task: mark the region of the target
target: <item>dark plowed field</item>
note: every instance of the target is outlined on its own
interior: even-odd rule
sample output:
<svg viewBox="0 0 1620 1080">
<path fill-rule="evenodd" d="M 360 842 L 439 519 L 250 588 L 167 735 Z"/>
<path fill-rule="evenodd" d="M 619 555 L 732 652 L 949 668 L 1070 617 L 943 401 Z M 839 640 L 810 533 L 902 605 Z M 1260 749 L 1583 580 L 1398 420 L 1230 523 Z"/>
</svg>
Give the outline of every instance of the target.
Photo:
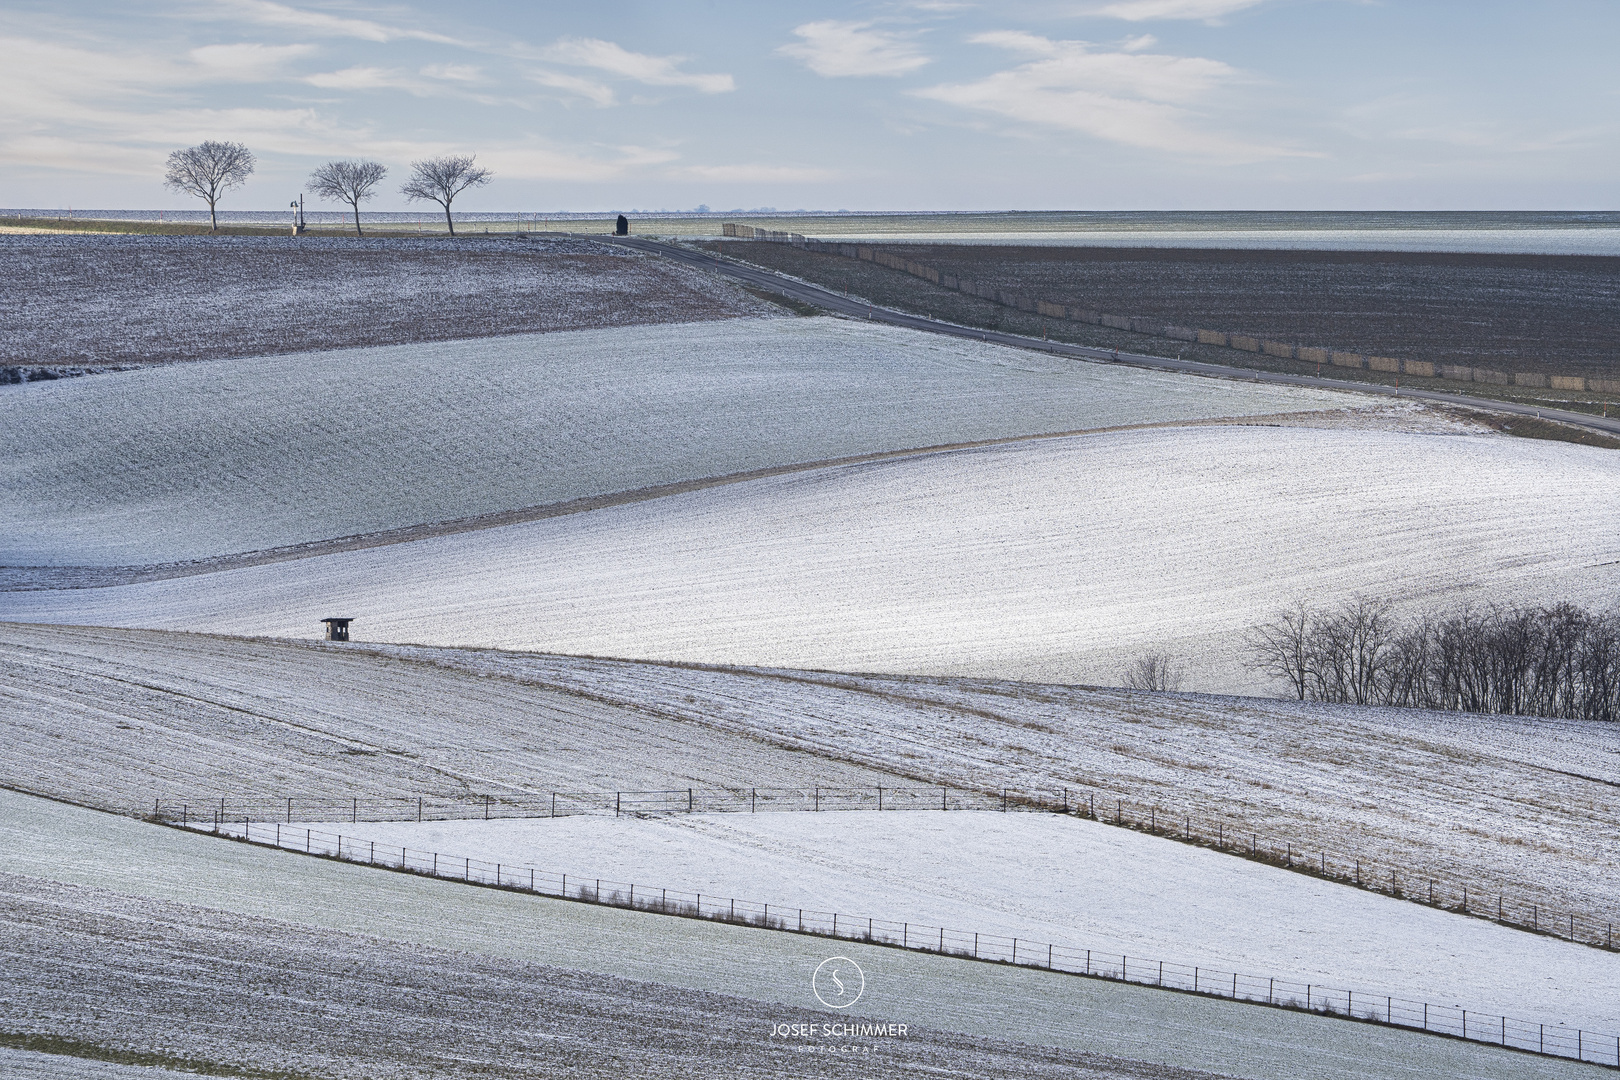
<svg viewBox="0 0 1620 1080">
<path fill-rule="evenodd" d="M 384 239 L 158 236 L 23 236 L 0 236 L 0 382 L 37 377 L 54 369 L 90 368 L 598 327 L 710 320 L 781 311 L 728 283 L 672 263 L 584 240 Z"/>
<path fill-rule="evenodd" d="M 1620 370 L 1620 257 L 1315 251 L 1077 248 L 946 245 L 884 245 L 886 250 L 947 273 L 1048 300 L 1114 314 L 1160 318 L 1167 322 L 1368 354 L 1513 371 L 1612 377 Z M 750 244 L 745 257 L 757 262 L 793 261 L 792 272 L 803 273 L 806 253 L 780 244 Z"/>
</svg>

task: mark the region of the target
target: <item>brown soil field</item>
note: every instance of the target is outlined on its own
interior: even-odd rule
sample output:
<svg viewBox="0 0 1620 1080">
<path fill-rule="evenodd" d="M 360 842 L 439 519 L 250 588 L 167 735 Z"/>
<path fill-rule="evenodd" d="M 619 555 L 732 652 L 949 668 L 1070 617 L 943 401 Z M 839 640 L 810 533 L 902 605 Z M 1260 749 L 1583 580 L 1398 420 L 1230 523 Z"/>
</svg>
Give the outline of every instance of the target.
<svg viewBox="0 0 1620 1080">
<path fill-rule="evenodd" d="M 1186 325 L 1368 354 L 1517 371 L 1609 376 L 1620 369 L 1620 257 L 1365 252 L 932 246 L 895 247 L 896 253 L 946 272 L 1052 300 L 1116 314 L 1155 316 Z"/>
<path fill-rule="evenodd" d="M 1049 300 L 1114 314 L 1160 318 L 1167 322 L 1368 354 L 1506 370 L 1613 377 L 1620 372 L 1620 257 L 1487 255 L 1330 251 L 1072 248 L 956 245 L 885 245 L 885 250 L 947 273 Z M 778 244 L 731 244 L 720 248 L 806 277 L 810 259 L 832 259 Z M 904 274 L 874 266 L 875 273 Z"/>
<path fill-rule="evenodd" d="M 661 259 L 578 239 L 356 239 L 300 237 L 78 236 L 0 235 L 0 278 L 8 283 L 0 303 L 0 383 L 142 364 L 597 327 L 699 321 L 782 312 L 779 308 L 723 280 Z"/>
</svg>

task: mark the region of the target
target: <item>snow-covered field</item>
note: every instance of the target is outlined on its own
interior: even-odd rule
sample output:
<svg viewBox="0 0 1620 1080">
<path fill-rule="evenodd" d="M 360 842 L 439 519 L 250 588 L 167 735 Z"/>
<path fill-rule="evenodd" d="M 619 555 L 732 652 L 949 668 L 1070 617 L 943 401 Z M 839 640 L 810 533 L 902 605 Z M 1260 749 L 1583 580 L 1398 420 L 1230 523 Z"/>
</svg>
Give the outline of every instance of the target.
<svg viewBox="0 0 1620 1080">
<path fill-rule="evenodd" d="M 1131 814 L 1191 817 L 1198 834 L 1258 832 L 1262 842 L 1364 863 L 1368 878 L 1439 879 L 1440 896 L 1454 905 L 1465 885 L 1478 903 L 1504 893 L 1510 916 L 1535 904 L 1600 927 L 1620 906 L 1620 880 L 1605 839 L 1620 829 L 1620 734 L 1611 725 L 958 679 L 862 676 L 794 671 L 732 670 L 456 649 L 239 640 L 206 635 L 0 624 L 0 784 L 129 812 L 167 801 L 254 797 L 502 797 L 525 792 L 707 787 L 948 785 L 961 791 L 1018 790 L 1124 800 Z"/>
<path fill-rule="evenodd" d="M 475 1040 L 479 1029 L 514 1040 L 509 1053 L 563 1067 L 575 1030 L 596 1053 L 582 1067 L 613 1051 L 611 1032 L 589 1022 L 597 1011 L 623 1016 L 638 996 L 666 1004 L 657 1033 L 686 1040 L 737 1031 L 725 1019 L 741 1020 L 736 1059 L 767 1065 L 771 1024 L 824 1020 L 809 992 L 810 973 L 832 954 L 855 958 L 867 972 L 861 1019 L 918 1025 L 920 1038 L 880 1048 L 854 1068 L 818 1071 L 809 1061 L 787 1071 L 836 1076 L 872 1075 L 872 1063 L 893 1063 L 893 1075 L 1161 1076 L 1157 1063 L 1261 1080 L 1462 1077 L 1498 1079 L 1585 1075 L 1583 1066 L 1408 1032 L 1159 991 L 862 945 L 550 900 L 309 859 L 0 792 L 0 846 L 8 852 L 8 903 L 0 904 L 9 965 L 36 991 L 32 1024 L 65 1033 L 122 1029 L 119 1019 L 136 1019 L 125 1036 L 191 1048 L 238 1024 L 256 1023 L 255 997 L 286 1026 L 253 1034 L 278 1056 L 347 1051 L 352 1075 L 367 1075 L 363 1033 L 374 1028 L 389 1047 L 411 1046 L 441 1030 L 477 1060 L 490 1051 Z M 112 896 L 57 896 L 20 875 L 114 891 Z M 684 995 L 581 977 L 582 972 L 686 990 Z M 509 996 L 489 992 L 504 965 L 512 984 Z M 219 1009 L 197 983 L 216 986 L 231 1009 Z M 305 1040 L 291 1039 L 314 1015 L 323 1024 Z M 1020 1052 L 1015 1044 L 1054 1048 L 1047 1054 Z M 444 949 L 469 955 L 459 969 Z"/>
<path fill-rule="evenodd" d="M 584 331 L 203 362 L 0 389 L 7 421 L 0 436 L 0 565 L 143 564 L 242 552 L 508 510 L 765 467 L 924 446 L 1109 426 L 1368 405 L 1357 395 L 1203 379 L 1062 360 L 1042 354 L 829 318 L 759 319 Z"/>
<path fill-rule="evenodd" d="M 1505 602 L 1609 604 L 1620 587 L 1620 455 L 1563 443 L 1389 432 L 1217 426 L 1132 430 L 1005 444 L 784 475 L 575 515 L 275 564 L 106 589 L 0 594 L 0 614 L 11 620 L 214 630 L 309 638 L 325 614 L 354 615 L 361 640 L 479 646 L 712 663 L 960 675 L 1116 685 L 1134 655 L 1165 649 L 1187 667 L 1189 688 L 1226 693 L 1266 691 L 1268 683 L 1245 668 L 1244 632 L 1301 599 L 1330 604 L 1363 592 L 1416 607 Z"/>
<path fill-rule="evenodd" d="M 1095 822 L 1042 814 L 903 811 L 887 813 L 759 813 L 619 819 L 586 817 L 552 820 L 317 824 L 313 828 L 387 846 L 590 878 L 844 914 L 854 921 L 873 917 L 1254 974 L 1530 1019 L 1560 1021 L 1589 1030 L 1620 1031 L 1620 969 L 1611 953 L 1515 930 Z"/>
</svg>

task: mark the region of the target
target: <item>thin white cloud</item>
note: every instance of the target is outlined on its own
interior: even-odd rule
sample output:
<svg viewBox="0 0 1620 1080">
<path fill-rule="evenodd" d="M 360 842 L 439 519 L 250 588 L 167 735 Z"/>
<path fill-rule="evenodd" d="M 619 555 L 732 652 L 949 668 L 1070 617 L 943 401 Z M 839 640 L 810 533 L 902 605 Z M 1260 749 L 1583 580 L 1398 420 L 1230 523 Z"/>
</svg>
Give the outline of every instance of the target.
<svg viewBox="0 0 1620 1080">
<path fill-rule="evenodd" d="M 191 50 L 188 55 L 193 62 L 221 78 L 236 81 L 260 81 L 281 76 L 288 63 L 311 55 L 318 51 L 313 45 L 270 45 L 259 43 L 231 43 L 205 46 Z"/>
<path fill-rule="evenodd" d="M 456 39 L 441 34 L 392 26 L 371 20 L 334 15 L 326 12 L 297 8 L 270 0 L 222 0 L 192 13 L 193 17 L 232 19 L 257 25 L 296 30 L 312 36 L 345 37 L 377 42 L 411 39 L 447 44 L 464 44 Z"/>
<path fill-rule="evenodd" d="M 1158 39 L 1149 33 L 1125 39 L 1120 46 L 1123 52 L 1136 52 L 1143 51 L 1152 47 L 1158 43 Z"/>
<path fill-rule="evenodd" d="M 685 87 L 709 94 L 729 92 L 735 90 L 735 81 L 730 74 L 708 74 L 684 72 L 679 68 L 686 58 L 675 56 L 654 56 L 628 51 L 611 41 L 587 38 L 565 38 L 539 51 L 537 58 L 545 61 L 595 69 L 636 81 L 647 85 Z"/>
<path fill-rule="evenodd" d="M 1257 6 L 1265 0 L 1116 0 L 1090 10 L 1088 14 L 1103 15 L 1130 21 L 1169 20 L 1217 20 L 1226 15 Z"/>
<path fill-rule="evenodd" d="M 1038 127 L 1070 131 L 1126 145 L 1233 163 L 1303 155 L 1298 151 L 1253 142 L 1213 131 L 1193 108 L 1207 104 L 1218 91 L 1243 79 L 1241 73 L 1221 61 L 1156 54 L 1097 51 L 1086 42 L 1054 40 L 1009 30 L 978 35 L 972 42 L 1003 48 L 1032 58 L 1025 64 L 970 82 L 939 85 L 914 92 L 916 96 Z"/>
<path fill-rule="evenodd" d="M 691 165 L 670 170 L 671 176 L 715 182 L 756 183 L 799 182 L 824 182 L 836 179 L 841 175 L 836 171 L 817 167 L 779 166 L 759 164 L 734 164 L 730 165 Z"/>
<path fill-rule="evenodd" d="M 379 89 L 420 90 L 424 84 L 418 79 L 401 69 L 384 68 L 372 66 L 357 66 L 336 71 L 311 74 L 304 80 L 311 85 L 325 89 L 347 90 L 354 91 Z"/>
<path fill-rule="evenodd" d="M 543 86 L 583 98 L 600 107 L 607 107 L 616 104 L 616 94 L 610 86 L 592 79 L 544 69 L 533 69 L 525 72 L 525 78 Z"/>
<path fill-rule="evenodd" d="M 872 23 L 825 20 L 800 25 L 792 32 L 802 40 L 778 47 L 778 53 L 800 60 L 814 72 L 825 77 L 900 76 L 914 71 L 930 62 L 915 43 L 894 32 L 874 29 Z"/>
<path fill-rule="evenodd" d="M 474 65 L 454 64 L 432 64 L 421 68 L 421 74 L 429 78 L 451 82 L 470 83 L 485 82 L 482 69 Z"/>
</svg>

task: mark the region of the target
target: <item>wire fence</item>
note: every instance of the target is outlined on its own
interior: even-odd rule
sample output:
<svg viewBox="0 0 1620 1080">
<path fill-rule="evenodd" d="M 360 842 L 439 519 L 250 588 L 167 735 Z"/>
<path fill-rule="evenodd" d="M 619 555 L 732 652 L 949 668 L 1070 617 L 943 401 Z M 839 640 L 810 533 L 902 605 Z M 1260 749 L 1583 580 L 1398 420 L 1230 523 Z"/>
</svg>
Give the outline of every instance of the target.
<svg viewBox="0 0 1620 1080">
<path fill-rule="evenodd" d="M 1395 866 L 1278 839 L 1216 815 L 1169 812 L 1153 804 L 1133 803 L 1100 791 L 1062 788 L 1052 792 L 937 787 L 810 788 L 691 788 L 645 791 L 519 793 L 452 798 L 216 797 L 177 802 L 154 799 L 152 819 L 169 823 L 391 821 L 491 820 L 564 817 L 584 814 L 649 815 L 745 812 L 821 812 L 913 810 L 1031 812 L 1065 814 L 1174 839 L 1321 878 L 1613 952 L 1615 920 L 1551 908 L 1538 900 L 1525 900 L 1415 871 L 1409 864 Z"/>
<path fill-rule="evenodd" d="M 189 821 L 189 827 L 256 844 L 392 870 L 519 892 L 682 917 L 833 938 L 1166 989 L 1401 1028 L 1620 1069 L 1620 1036 L 1361 991 L 993 934 L 710 895 L 469 858 L 375 843 L 361 838 L 278 822 L 205 820 Z"/>
</svg>

